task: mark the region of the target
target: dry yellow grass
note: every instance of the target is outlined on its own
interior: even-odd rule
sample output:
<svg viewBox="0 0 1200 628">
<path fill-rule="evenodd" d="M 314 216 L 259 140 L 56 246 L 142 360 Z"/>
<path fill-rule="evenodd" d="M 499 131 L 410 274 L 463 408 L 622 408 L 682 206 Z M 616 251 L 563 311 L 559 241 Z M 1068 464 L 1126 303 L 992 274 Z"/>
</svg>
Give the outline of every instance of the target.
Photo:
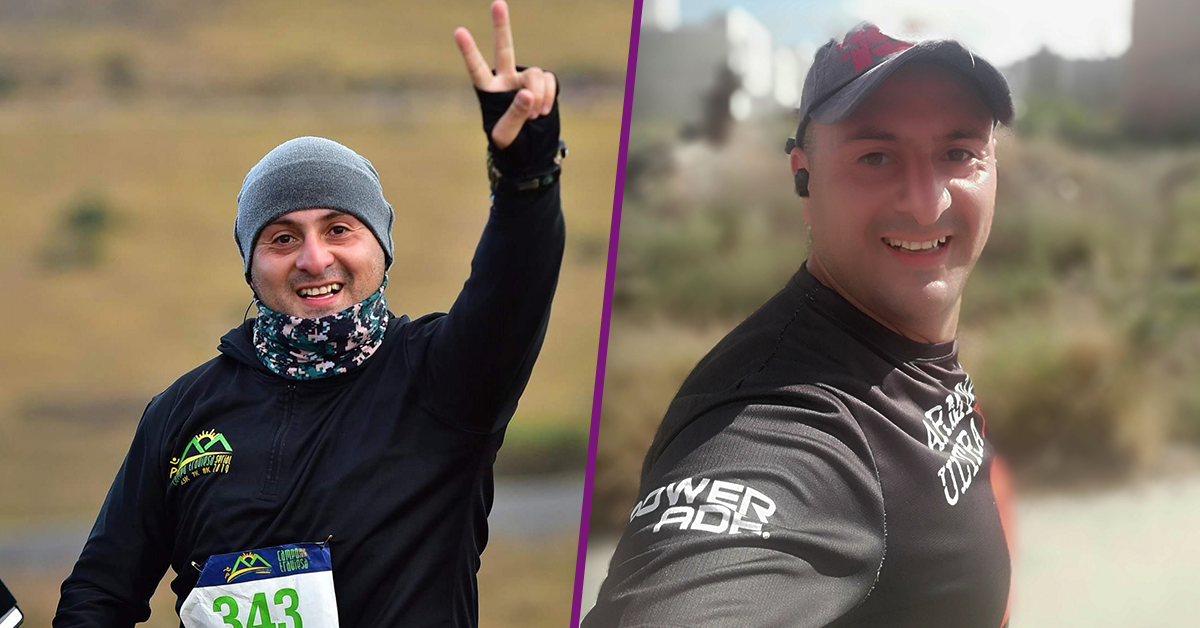
<svg viewBox="0 0 1200 628">
<path fill-rule="evenodd" d="M 120 58 L 143 91 L 270 90 L 297 85 L 338 90 L 348 84 L 394 83 L 454 85 L 463 69 L 451 35 L 458 25 L 472 30 L 483 49 L 490 50 L 490 21 L 487 0 L 412 4 L 375 0 L 348 3 L 323 0 L 260 0 L 253 2 L 149 3 L 134 12 L 136 19 L 109 16 L 99 20 L 70 19 L 61 15 L 41 20 L 0 21 L 0 67 L 28 80 L 22 88 L 26 93 L 62 90 L 89 93 L 102 88 L 105 60 Z M 551 68 L 568 75 L 596 77 L 619 83 L 624 74 L 632 9 L 629 0 L 582 1 L 516 0 L 510 2 L 518 61 Z"/>
</svg>

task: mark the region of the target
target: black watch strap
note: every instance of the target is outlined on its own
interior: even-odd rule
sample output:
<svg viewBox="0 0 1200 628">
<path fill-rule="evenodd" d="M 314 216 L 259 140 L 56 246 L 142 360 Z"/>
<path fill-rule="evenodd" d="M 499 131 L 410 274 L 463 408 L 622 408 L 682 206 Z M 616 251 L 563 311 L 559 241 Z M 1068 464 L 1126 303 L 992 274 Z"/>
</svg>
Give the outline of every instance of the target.
<svg viewBox="0 0 1200 628">
<path fill-rule="evenodd" d="M 558 96 L 561 91 L 561 82 L 550 113 L 525 121 L 519 133 L 512 143 L 503 149 L 497 148 L 491 137 L 492 130 L 511 105 L 518 90 L 503 92 L 486 92 L 475 89 L 480 104 L 484 131 L 488 142 L 487 170 L 492 191 L 525 191 L 543 188 L 556 181 L 561 171 L 561 163 L 567 152 L 564 143 L 560 138 L 560 126 Z M 517 66 L 518 71 L 524 70 L 524 66 Z"/>
<path fill-rule="evenodd" d="M 561 174 L 561 162 L 568 156 L 568 151 L 565 141 L 559 139 L 558 146 L 553 159 L 553 166 L 549 170 L 539 173 L 529 173 L 522 177 L 506 177 L 497 166 L 494 156 L 493 148 L 489 145 L 487 157 L 487 167 L 490 187 L 493 193 L 498 191 L 507 192 L 521 192 L 535 190 L 548 187 L 556 182 Z"/>
</svg>

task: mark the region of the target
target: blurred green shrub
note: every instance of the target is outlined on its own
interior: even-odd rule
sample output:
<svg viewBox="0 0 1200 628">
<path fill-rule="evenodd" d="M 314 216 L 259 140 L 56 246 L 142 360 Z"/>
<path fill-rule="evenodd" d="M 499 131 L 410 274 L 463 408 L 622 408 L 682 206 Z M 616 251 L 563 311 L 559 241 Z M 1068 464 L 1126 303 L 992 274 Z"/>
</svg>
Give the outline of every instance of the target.
<svg viewBox="0 0 1200 628">
<path fill-rule="evenodd" d="M 107 240 L 117 220 L 117 211 L 107 197 L 102 194 L 93 192 L 84 192 L 77 195 L 64 206 L 55 225 L 51 229 L 46 242 L 42 248 L 41 260 L 43 267 L 52 270 L 60 270 L 79 267 L 92 267 L 102 261 Z"/>
<path fill-rule="evenodd" d="M 635 205 L 627 205 L 623 215 L 614 296 L 614 308 L 633 313 L 664 313 L 678 319 L 697 322 L 748 314 L 783 286 L 805 256 L 806 245 L 801 234 L 774 232 L 766 216 L 730 206 L 696 208 L 674 216 L 653 213 Z"/>
<path fill-rule="evenodd" d="M 16 92 L 18 85 L 18 79 L 16 75 L 6 70 L 0 70 L 0 101 L 11 96 Z"/>
<path fill-rule="evenodd" d="M 1060 97 L 1030 96 L 1024 102 L 1024 110 L 1016 125 L 1019 132 L 1026 135 L 1049 135 L 1061 138 L 1080 146 L 1099 148 L 1110 148 L 1129 139 L 1121 124 L 1119 110 L 1115 108 L 1097 110 L 1087 108 L 1070 99 Z"/>
<path fill-rule="evenodd" d="M 784 167 L 776 172 L 736 153 L 745 146 L 720 151 L 700 143 L 689 143 L 680 153 L 665 141 L 641 142 L 639 148 L 630 152 L 612 307 L 616 310 L 632 316 L 662 315 L 695 324 L 746 316 L 781 288 L 808 254 L 807 229 Z M 761 148 L 753 145 L 748 150 L 759 153 L 758 161 L 762 160 Z M 740 160 L 735 168 L 725 163 L 728 159 Z"/>
<path fill-rule="evenodd" d="M 127 93 L 138 86 L 138 79 L 135 59 L 130 53 L 123 51 L 115 51 L 105 54 L 100 61 L 100 71 L 103 84 L 110 92 L 121 93 Z"/>
<path fill-rule="evenodd" d="M 1018 472 L 1041 483 L 1072 484 L 1080 481 L 1118 477 L 1151 461 L 1165 439 L 1168 424 L 1174 419 L 1174 405 L 1164 383 L 1152 381 L 1144 365 L 1132 352 L 1121 330 L 1094 322 L 1048 320 L 1043 316 L 1019 315 L 990 330 L 985 347 L 970 365 L 987 428 L 987 435 Z"/>
<path fill-rule="evenodd" d="M 496 474 L 500 476 L 531 475 L 554 473 L 577 472 L 583 469 L 587 460 L 589 432 L 587 421 L 582 419 L 556 422 L 540 421 L 532 424 L 523 420 L 518 416 L 507 428 L 504 444 L 497 456 L 495 467 Z"/>
</svg>

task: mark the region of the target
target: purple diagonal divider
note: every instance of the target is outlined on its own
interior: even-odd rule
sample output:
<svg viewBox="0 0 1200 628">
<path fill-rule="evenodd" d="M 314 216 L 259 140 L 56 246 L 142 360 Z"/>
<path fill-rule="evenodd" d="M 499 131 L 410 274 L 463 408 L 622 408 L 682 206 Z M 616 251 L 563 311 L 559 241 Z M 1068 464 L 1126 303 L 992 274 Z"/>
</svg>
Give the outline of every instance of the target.
<svg viewBox="0 0 1200 628">
<path fill-rule="evenodd" d="M 608 251 L 605 290 L 600 330 L 590 429 L 587 466 L 583 493 L 570 628 L 578 627 L 580 620 L 581 602 L 588 542 L 600 417 L 602 405 L 615 271 L 618 249 L 626 164 L 636 70 L 642 7 L 642 0 L 634 0 L 633 6 L 624 93 L 622 123 L 615 182 L 613 208 Z"/>
</svg>

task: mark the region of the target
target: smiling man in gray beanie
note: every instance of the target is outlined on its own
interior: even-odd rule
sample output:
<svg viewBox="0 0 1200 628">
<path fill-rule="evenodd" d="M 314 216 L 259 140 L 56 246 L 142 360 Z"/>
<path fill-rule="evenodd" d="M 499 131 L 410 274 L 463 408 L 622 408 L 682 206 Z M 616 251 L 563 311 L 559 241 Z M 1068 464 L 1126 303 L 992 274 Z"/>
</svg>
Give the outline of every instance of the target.
<svg viewBox="0 0 1200 628">
<path fill-rule="evenodd" d="M 258 303 L 258 315 L 222 337 L 219 356 L 182 377 L 151 401 L 73 572 L 64 583 L 54 627 L 126 627 L 149 618 L 148 600 L 169 566 L 181 624 L 190 628 L 226 626 L 475 626 L 478 622 L 476 581 L 493 495 L 493 462 L 543 341 L 565 241 L 559 190 L 560 147 L 556 81 L 550 72 L 516 67 L 506 5 L 493 3 L 496 72 L 488 67 L 465 28 L 454 33 L 483 110 L 493 205 L 467 281 L 450 311 L 412 319 L 389 311 L 384 290 L 393 257 L 393 213 L 370 161 L 334 141 L 312 137 L 295 138 L 276 147 L 248 172 L 240 192 L 234 231 L 246 278 Z"/>
<path fill-rule="evenodd" d="M 272 150 L 247 173 L 238 197 L 238 211 L 234 234 L 248 277 L 250 270 L 252 244 L 265 226 L 288 212 L 312 208 L 332 208 L 351 215 L 367 225 L 379 242 L 390 266 L 393 255 L 392 225 L 394 221 L 394 211 L 384 197 L 378 174 L 370 161 L 335 141 L 317 137 L 301 137 L 286 142 Z"/>
</svg>

